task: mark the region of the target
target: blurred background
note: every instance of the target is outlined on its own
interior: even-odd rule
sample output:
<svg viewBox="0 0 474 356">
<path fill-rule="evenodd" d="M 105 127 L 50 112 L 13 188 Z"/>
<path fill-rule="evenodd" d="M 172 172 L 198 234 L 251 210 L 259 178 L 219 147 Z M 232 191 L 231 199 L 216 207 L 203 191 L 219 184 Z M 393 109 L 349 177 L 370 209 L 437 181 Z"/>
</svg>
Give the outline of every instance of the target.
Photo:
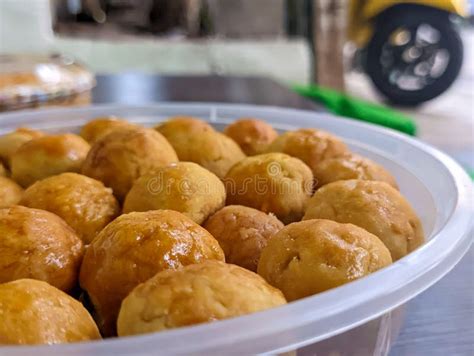
<svg viewBox="0 0 474 356">
<path fill-rule="evenodd" d="M 273 105 L 288 105 L 281 98 L 295 99 L 296 92 L 337 114 L 384 125 L 418 137 L 450 154 L 474 177 L 474 0 L 144 0 L 0 0 L 0 112 L 47 103 L 74 105 L 91 103 L 90 90 L 96 84 L 104 98 L 119 86 L 126 103 L 148 99 L 169 100 L 167 96 L 142 96 L 147 91 L 176 91 L 193 101 L 203 92 L 208 92 L 207 101 L 219 101 L 220 84 L 224 83 L 227 97 L 243 103 L 242 97 Z M 438 290 L 460 292 L 446 295 L 449 302 L 440 304 L 439 292 L 427 292 L 409 305 L 413 317 L 409 319 L 392 354 L 408 356 L 422 354 L 411 350 L 433 350 L 444 340 L 457 341 L 457 335 L 464 332 L 467 349 L 472 350 L 472 327 L 460 331 L 458 325 L 468 325 L 470 316 L 463 315 L 461 305 L 472 311 L 473 297 L 461 291 L 472 291 L 472 251 L 457 270 L 458 279 L 452 278 L 461 288 L 445 279 L 439 283 Z M 192 77 L 210 77 L 212 81 L 196 82 Z M 463 323 L 448 322 L 445 315 L 456 317 Z M 456 352 L 430 353 L 425 354 L 457 354 Z M 162 80 L 163 76 L 173 76 L 170 81 Z M 296 100 L 300 108 L 309 108 Z M 201 83 L 219 84 L 206 86 Z"/>
<path fill-rule="evenodd" d="M 416 120 L 418 137 L 451 153 L 469 169 L 474 169 L 473 107 L 474 37 L 472 22 L 473 1 L 416 0 L 410 1 L 362 0 L 73 0 L 0 0 L 0 50 L 1 54 L 24 53 L 59 53 L 71 56 L 96 74 L 110 74 L 128 72 L 171 75 L 211 75 L 254 76 L 271 78 L 287 86 L 316 84 L 321 88 L 332 88 L 342 94 L 392 106 Z"/>
</svg>

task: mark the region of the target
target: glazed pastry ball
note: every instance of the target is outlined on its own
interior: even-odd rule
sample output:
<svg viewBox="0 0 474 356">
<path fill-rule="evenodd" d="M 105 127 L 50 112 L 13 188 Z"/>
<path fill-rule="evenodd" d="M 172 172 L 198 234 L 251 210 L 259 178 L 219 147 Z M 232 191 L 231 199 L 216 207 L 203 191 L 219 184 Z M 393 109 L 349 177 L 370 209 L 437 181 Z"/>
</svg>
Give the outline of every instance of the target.
<svg viewBox="0 0 474 356">
<path fill-rule="evenodd" d="M 5 208 L 14 205 L 18 204 L 22 197 L 23 193 L 23 189 L 17 183 L 10 179 L 6 177 L 0 176 L 0 208 Z"/>
<path fill-rule="evenodd" d="M 33 208 L 41 209 L 52 212 L 62 218 L 67 224 L 73 228 L 86 245 L 90 243 L 95 236 L 111 221 L 119 214 L 120 209 L 119 205 L 110 188 L 106 188 L 102 183 L 94 179 L 75 173 L 65 173 L 50 177 L 35 183 L 26 190 L 21 201 L 21 205 Z"/>
<path fill-rule="evenodd" d="M 258 266 L 258 273 L 272 285 L 281 290 L 289 302 L 325 291 L 363 277 L 392 263 L 390 253 L 378 237 L 353 224 L 343 224 L 332 221 L 314 219 L 291 224 L 285 227 L 272 237 L 263 251 Z"/>
<path fill-rule="evenodd" d="M 272 126 L 261 120 L 250 118 L 241 118 L 225 128 L 224 133 L 235 141 L 241 148 L 246 155 L 254 155 L 264 153 L 270 143 L 277 138 L 278 134 L 273 128 Z"/>
<path fill-rule="evenodd" d="M 45 282 L 31 279 L 21 279 L 8 283 L 0 284 L 0 344 L 15 344 L 19 345 L 38 344 L 57 344 L 92 340 L 101 338 L 98 329 L 91 316 L 81 303 L 63 292 Z"/>
<path fill-rule="evenodd" d="M 133 183 L 138 177 L 150 171 L 155 168 L 177 161 L 178 159 L 175 152 L 171 146 L 163 136 L 154 130 L 150 129 L 135 127 L 131 127 L 127 129 L 116 130 L 98 140 L 92 147 L 84 163 L 82 170 L 83 174 L 101 181 L 108 187 L 112 188 L 116 197 L 121 201 L 125 198 Z"/>
<path fill-rule="evenodd" d="M 229 263 L 235 264 L 250 270 L 256 272 L 259 258 L 262 250 L 267 244 L 268 240 L 285 226 L 273 214 L 267 214 L 255 209 L 238 205 L 231 205 L 225 207 L 218 211 L 207 220 L 204 226 L 218 241 L 225 254 L 226 260 Z"/>
<path fill-rule="evenodd" d="M 337 137 L 325 131 L 307 128 L 294 131 L 287 131 L 281 135 L 271 143 L 267 150 L 269 152 L 282 152 L 300 159 L 304 162 L 314 171 L 317 166 L 321 161 L 347 153 L 349 148 Z"/>
<path fill-rule="evenodd" d="M 224 185 L 220 179 L 214 174 L 202 167 L 194 163 L 188 162 L 178 162 L 167 166 L 156 169 L 152 174 L 145 175 L 136 180 L 125 200 L 123 209 L 124 213 L 135 211 L 143 211 L 163 209 L 168 209 L 178 211 L 184 214 L 199 224 L 203 223 L 207 217 L 225 205 L 226 193 Z"/>
<path fill-rule="evenodd" d="M 391 253 L 392 259 L 396 261 L 423 244 L 424 240 L 423 228 L 418 217 L 406 199 L 395 188 L 384 182 L 356 180 L 347 180 L 330 183 L 319 189 L 309 201 L 304 220 L 311 219 L 328 219 L 344 223 L 350 223 L 361 227 L 380 238 Z"/>
<path fill-rule="evenodd" d="M 203 228 L 181 213 L 169 210 L 158 210 L 145 212 L 135 212 L 122 215 L 105 227 L 87 248 L 81 268 L 80 277 L 81 287 L 86 291 L 96 311 L 100 329 L 107 335 L 113 335 L 115 331 L 115 324 L 121 302 L 135 286 L 147 280 L 160 271 L 167 269 L 176 269 L 189 264 L 199 263 L 209 259 L 224 260 L 224 254 L 217 241 Z"/>
<path fill-rule="evenodd" d="M 225 178 L 227 194 L 227 203 L 252 207 L 266 213 L 274 213 L 284 224 L 300 220 L 304 212 L 305 204 L 311 195 L 313 188 L 313 175 L 308 166 L 298 159 L 282 153 L 271 153 L 248 157 L 232 167 Z"/>
<path fill-rule="evenodd" d="M 215 131 L 211 125 L 205 121 L 198 118 L 193 117 L 189 116 L 176 116 L 170 118 L 166 121 L 157 125 L 155 129 L 172 142 L 172 141 L 179 140 L 179 136 L 184 135 L 198 134 L 204 132 L 211 131 Z"/>
<path fill-rule="evenodd" d="M 95 143 L 99 139 L 117 129 L 124 128 L 134 125 L 122 119 L 120 119 L 114 116 L 109 116 L 107 117 L 99 117 L 90 121 L 81 128 L 80 136 L 91 144 Z"/>
<path fill-rule="evenodd" d="M 0 137 L 0 158 L 9 168 L 11 157 L 16 150 L 25 143 L 35 138 L 41 137 L 45 134 L 39 131 L 26 128 L 19 128 L 14 131 L 4 135 Z"/>
<path fill-rule="evenodd" d="M 385 168 L 371 160 L 370 159 L 353 154 L 348 154 L 342 156 L 326 159 L 319 163 L 313 170 L 316 185 L 319 187 L 329 183 L 341 180 L 359 179 L 364 180 L 381 181 L 386 182 L 398 190 L 398 186 L 395 179 Z"/>
<path fill-rule="evenodd" d="M 236 163 L 245 158 L 245 155 L 237 144 L 233 140 L 221 133 L 216 131 L 208 124 L 199 120 L 194 119 L 190 124 L 185 121 L 186 125 L 182 121 L 178 121 L 179 125 L 174 121 L 169 122 L 155 128 L 164 135 L 175 149 L 178 156 L 181 161 L 190 161 L 198 164 L 212 172 L 222 179 L 231 167 Z"/>
<path fill-rule="evenodd" d="M 77 279 L 83 253 L 83 244 L 72 229 L 58 216 L 46 211 L 19 206 L 15 206 L 8 208 L 0 209 L 0 283 L 23 278 L 29 278 L 42 280 L 66 292 L 71 290 L 76 284 Z"/>
<path fill-rule="evenodd" d="M 72 134 L 58 134 L 45 136 L 34 139 L 22 145 L 11 157 L 11 166 L 12 178 L 24 187 L 28 186 L 39 180 L 43 179 L 47 177 L 65 172 L 79 172 L 83 162 L 88 153 L 90 145 L 79 136 Z"/>
<path fill-rule="evenodd" d="M 123 336 L 154 332 L 230 318 L 280 306 L 286 304 L 285 299 L 280 291 L 271 286 L 262 278 L 256 274 L 237 266 L 215 261 L 208 261 L 201 264 L 191 265 L 178 270 L 171 270 L 160 272 L 144 283 L 135 288 L 123 302 L 121 307 L 117 325 L 119 336 Z"/>
</svg>

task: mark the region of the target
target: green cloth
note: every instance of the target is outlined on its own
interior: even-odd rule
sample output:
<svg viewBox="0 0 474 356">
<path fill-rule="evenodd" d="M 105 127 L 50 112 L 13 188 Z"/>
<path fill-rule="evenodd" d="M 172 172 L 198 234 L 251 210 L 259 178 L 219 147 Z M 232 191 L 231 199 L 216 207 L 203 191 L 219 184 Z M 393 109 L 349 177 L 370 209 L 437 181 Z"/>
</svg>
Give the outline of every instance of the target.
<svg viewBox="0 0 474 356">
<path fill-rule="evenodd" d="M 467 171 L 473 181 L 474 181 L 474 170 L 469 170 Z"/>
<path fill-rule="evenodd" d="M 349 97 L 339 92 L 314 85 L 307 86 L 297 85 L 292 88 L 298 93 L 310 99 L 316 101 L 323 103 L 328 109 L 335 114 L 391 128 L 405 133 L 414 136 L 416 135 L 416 124 L 412 119 L 397 111 L 384 106 L 371 103 L 362 100 Z"/>
<path fill-rule="evenodd" d="M 330 111 L 338 115 L 344 116 L 391 128 L 405 133 L 414 136 L 416 135 L 416 124 L 412 119 L 399 112 L 384 106 L 349 97 L 334 90 L 324 88 L 314 85 L 308 86 L 296 85 L 292 87 L 297 93 L 310 99 L 324 104 Z M 468 169 L 466 170 L 474 182 L 474 170 Z"/>
</svg>

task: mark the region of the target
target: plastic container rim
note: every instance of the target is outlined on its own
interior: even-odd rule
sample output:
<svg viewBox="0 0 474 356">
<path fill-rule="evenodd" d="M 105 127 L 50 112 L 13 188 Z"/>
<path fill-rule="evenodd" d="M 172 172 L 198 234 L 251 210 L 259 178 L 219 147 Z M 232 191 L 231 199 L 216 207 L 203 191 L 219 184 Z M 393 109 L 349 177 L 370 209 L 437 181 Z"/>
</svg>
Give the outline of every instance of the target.
<svg viewBox="0 0 474 356">
<path fill-rule="evenodd" d="M 28 110 L 0 115 L 0 130 L 7 121 L 15 122 L 16 118 L 26 119 L 48 112 L 82 112 L 105 111 L 130 113 L 163 108 L 210 109 L 210 122 L 215 121 L 215 109 L 252 111 L 258 118 L 258 111 L 264 112 L 277 111 L 308 118 L 312 116 L 326 117 L 331 120 L 344 121 L 344 125 L 366 129 L 390 136 L 427 154 L 441 163 L 447 171 L 457 191 L 456 203 L 446 222 L 425 245 L 386 268 L 361 279 L 329 291 L 293 302 L 281 307 L 236 318 L 157 333 L 87 342 L 46 346 L 9 346 L 0 348 L 2 354 L 20 355 L 41 352 L 49 355 L 64 354 L 110 354 L 133 350 L 138 353 L 147 349 L 159 352 L 159 344 L 176 342 L 176 353 L 189 352 L 189 348 L 181 341 L 192 336 L 192 340 L 199 341 L 192 352 L 211 350 L 241 342 L 258 343 L 259 338 L 286 333 L 315 323 L 332 322 L 328 325 L 327 332 L 286 345 L 284 338 L 272 337 L 273 345 L 271 351 L 264 345 L 256 346 L 256 352 L 284 352 L 319 341 L 353 328 L 377 317 L 391 310 L 417 295 L 436 282 L 452 269 L 467 251 L 472 243 L 473 215 L 473 185 L 467 173 L 450 157 L 436 148 L 393 130 L 335 116 L 331 114 L 296 109 L 242 104 L 164 102 L 142 105 L 127 105 L 107 104 L 78 108 L 35 110 Z M 336 319 L 345 320 L 338 323 Z"/>
</svg>

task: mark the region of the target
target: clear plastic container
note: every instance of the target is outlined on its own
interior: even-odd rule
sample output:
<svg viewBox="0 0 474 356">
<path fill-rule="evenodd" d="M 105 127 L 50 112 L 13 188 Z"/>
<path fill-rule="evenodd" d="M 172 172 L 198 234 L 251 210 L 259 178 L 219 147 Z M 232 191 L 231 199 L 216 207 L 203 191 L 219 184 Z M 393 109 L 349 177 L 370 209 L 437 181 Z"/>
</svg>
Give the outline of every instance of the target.
<svg viewBox="0 0 474 356">
<path fill-rule="evenodd" d="M 68 56 L 60 55 L 14 54 L 0 54 L 0 111 L 7 111 L 27 108 L 49 106 L 76 106 L 90 104 L 91 90 L 95 85 L 95 77 L 91 72 Z"/>
<path fill-rule="evenodd" d="M 398 181 L 402 192 L 409 200 L 421 218 L 428 240 L 422 247 L 388 267 L 369 276 L 335 289 L 294 302 L 282 307 L 233 319 L 140 336 L 108 339 L 103 341 L 52 346 L 4 347 L 0 349 L 1 355 L 75 355 L 172 354 L 239 355 L 261 353 L 282 353 L 299 349 L 302 355 L 350 354 L 375 355 L 386 354 L 400 324 L 402 310 L 400 306 L 439 280 L 459 261 L 471 244 L 473 223 L 473 188 L 471 180 L 460 166 L 440 151 L 407 136 L 390 130 L 325 114 L 289 109 L 243 105 L 176 103 L 160 103 L 144 106 L 128 106 L 106 105 L 84 108 L 23 112 L 0 115 L 0 134 L 22 125 L 52 131 L 75 131 L 88 120 L 102 115 L 116 115 L 151 126 L 171 115 L 192 115 L 208 120 L 220 129 L 237 117 L 257 117 L 266 120 L 281 131 L 303 127 L 316 127 L 330 131 L 344 138 L 352 150 L 367 156 L 383 165 L 394 174 Z"/>
</svg>

